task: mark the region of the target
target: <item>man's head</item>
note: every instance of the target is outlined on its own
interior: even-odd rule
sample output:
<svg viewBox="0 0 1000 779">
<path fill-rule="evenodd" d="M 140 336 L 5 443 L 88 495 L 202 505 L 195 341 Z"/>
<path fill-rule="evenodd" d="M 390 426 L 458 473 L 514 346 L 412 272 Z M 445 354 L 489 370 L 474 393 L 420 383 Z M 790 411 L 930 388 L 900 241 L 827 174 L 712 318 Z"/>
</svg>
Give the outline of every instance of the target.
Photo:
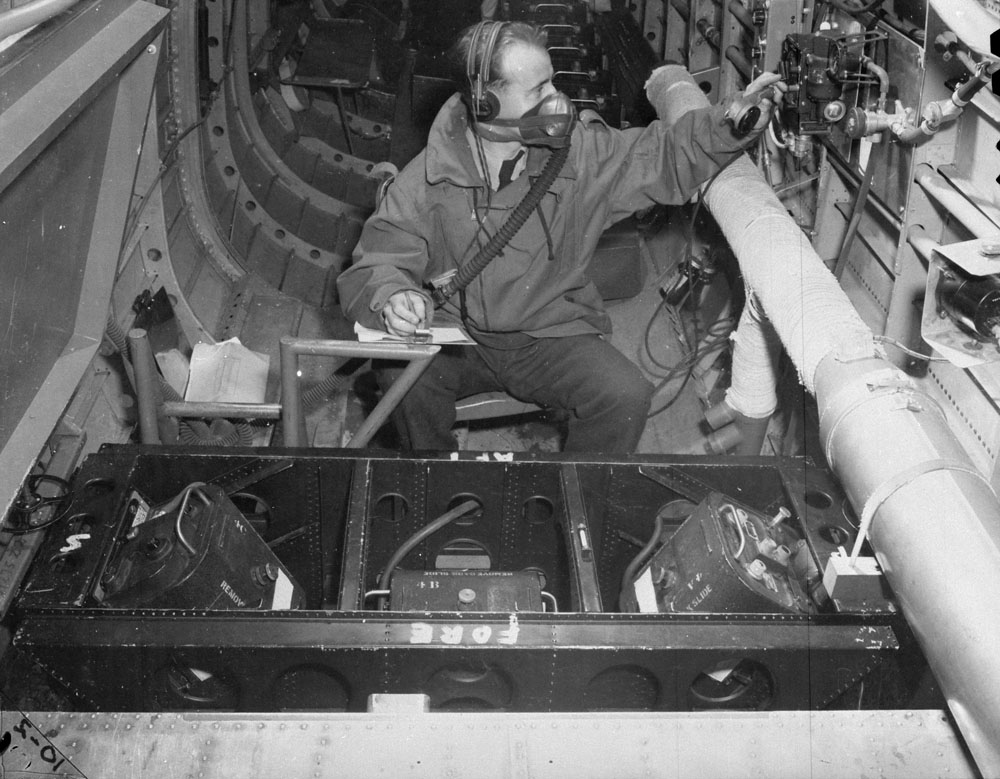
<svg viewBox="0 0 1000 779">
<path fill-rule="evenodd" d="M 546 146 L 557 148 L 567 145 L 575 120 L 575 110 L 569 98 L 556 90 L 552 82 L 553 68 L 545 44 L 544 34 L 530 25 L 517 22 L 483 22 L 469 28 L 460 36 L 453 53 L 455 65 L 459 68 L 458 78 L 478 136 L 491 142 Z"/>
<path fill-rule="evenodd" d="M 478 122 L 489 122 L 495 119 L 517 119 L 536 106 L 546 97 L 555 92 L 551 82 L 553 71 L 546 47 L 544 33 L 531 25 L 520 22 L 481 22 L 466 29 L 459 38 L 454 49 L 454 63 L 461 88 L 474 119 Z"/>
</svg>

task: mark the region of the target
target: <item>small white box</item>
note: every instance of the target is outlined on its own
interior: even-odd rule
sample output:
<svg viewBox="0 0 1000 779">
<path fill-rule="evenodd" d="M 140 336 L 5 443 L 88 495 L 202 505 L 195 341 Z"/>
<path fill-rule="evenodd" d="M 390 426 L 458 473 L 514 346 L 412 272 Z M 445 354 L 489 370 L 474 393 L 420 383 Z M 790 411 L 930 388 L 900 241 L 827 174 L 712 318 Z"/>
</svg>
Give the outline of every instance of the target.
<svg viewBox="0 0 1000 779">
<path fill-rule="evenodd" d="M 849 556 L 842 552 L 831 554 L 823 576 L 823 584 L 829 596 L 837 602 L 840 608 L 849 610 L 862 607 L 881 610 L 889 608 L 883 586 L 884 582 L 875 557 L 857 557 L 852 564 Z"/>
</svg>

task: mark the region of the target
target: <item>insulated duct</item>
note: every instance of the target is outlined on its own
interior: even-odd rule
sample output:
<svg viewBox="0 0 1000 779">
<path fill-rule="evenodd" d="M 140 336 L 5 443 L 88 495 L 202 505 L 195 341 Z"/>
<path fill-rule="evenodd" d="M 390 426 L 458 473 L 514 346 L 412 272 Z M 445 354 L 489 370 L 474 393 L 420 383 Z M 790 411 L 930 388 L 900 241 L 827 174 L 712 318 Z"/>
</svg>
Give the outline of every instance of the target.
<svg viewBox="0 0 1000 779">
<path fill-rule="evenodd" d="M 733 342 L 731 380 L 718 414 L 724 414 L 728 409 L 733 424 L 723 429 L 723 433 L 733 427 L 739 432 L 734 443 L 729 445 L 714 444 L 714 437 L 709 439 L 712 450 L 721 453 L 729 450 L 738 455 L 760 455 L 765 440 L 769 422 L 778 404 L 777 389 L 778 363 L 782 345 L 773 327 L 761 310 L 761 305 L 751 289 L 747 289 L 746 300 L 736 329 L 731 336 Z M 706 413 L 706 421 L 713 426 Z"/>
<path fill-rule="evenodd" d="M 705 203 L 719 224 L 739 261 L 745 282 L 758 298 L 767 316 L 792 359 L 807 390 L 815 392 L 814 377 L 818 365 L 827 355 L 836 354 L 846 359 L 870 356 L 875 350 L 872 333 L 851 305 L 835 279 L 816 254 L 808 239 L 788 215 L 786 210 L 749 159 L 744 157 L 735 161 L 719 174 L 705 194 Z M 656 70 L 647 83 L 647 95 L 661 118 L 669 124 L 691 109 L 707 105 L 707 100 L 684 67 L 668 65 Z"/>
<path fill-rule="evenodd" d="M 777 372 L 781 343 L 774 329 L 760 309 L 761 305 L 752 291 L 747 290 L 747 303 L 743 308 L 737 328 L 732 337 L 734 343 L 733 354 L 732 381 L 726 395 L 726 402 L 736 411 L 754 419 L 770 417 L 777 407 Z"/>
<path fill-rule="evenodd" d="M 996 606 L 1000 599 L 1000 504 L 989 483 L 978 472 L 952 432 L 941 408 L 908 376 L 876 353 L 873 337 L 834 278 L 753 165 L 743 157 L 723 171 L 705 194 L 705 201 L 738 258 L 746 282 L 758 298 L 807 389 L 816 395 L 825 454 L 863 522 L 870 522 L 870 542 L 949 703 L 950 708 L 983 775 L 1000 776 L 1000 654 L 1000 626 Z M 671 123 L 688 110 L 708 104 L 686 69 L 667 65 L 656 70 L 647 83 L 647 95 L 663 121 Z"/>
</svg>

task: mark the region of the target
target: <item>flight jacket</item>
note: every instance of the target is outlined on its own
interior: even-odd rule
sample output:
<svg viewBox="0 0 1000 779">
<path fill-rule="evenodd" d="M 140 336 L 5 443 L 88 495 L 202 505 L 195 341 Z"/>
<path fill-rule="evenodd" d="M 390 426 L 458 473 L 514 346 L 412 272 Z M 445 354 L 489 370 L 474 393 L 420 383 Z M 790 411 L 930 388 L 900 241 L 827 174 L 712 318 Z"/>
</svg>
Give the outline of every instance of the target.
<svg viewBox="0 0 1000 779">
<path fill-rule="evenodd" d="M 435 315 L 435 323 L 461 321 L 460 305 L 464 302 L 466 321 L 474 330 L 499 333 L 521 332 L 539 338 L 610 332 L 610 321 L 596 287 L 586 274 L 602 231 L 625 217 L 654 204 L 682 204 L 691 199 L 698 187 L 753 140 L 736 138 L 719 105 L 687 112 L 671 128 L 656 120 L 647 126 L 620 130 L 606 126 L 594 112 L 584 112 L 573 128 L 569 158 L 535 210 L 502 251 L 467 287 L 464 296 L 455 295 Z M 366 326 L 382 330 L 381 310 L 391 295 L 402 290 L 417 290 L 428 296 L 428 281 L 469 261 L 499 228 L 528 191 L 552 151 L 544 147 L 529 147 L 524 174 L 498 192 L 491 192 L 479 174 L 467 136 L 468 116 L 457 93 L 446 102 L 432 123 L 427 146 L 396 176 L 374 214 L 367 220 L 353 255 L 353 264 L 337 277 L 340 304 L 347 317 Z"/>
</svg>

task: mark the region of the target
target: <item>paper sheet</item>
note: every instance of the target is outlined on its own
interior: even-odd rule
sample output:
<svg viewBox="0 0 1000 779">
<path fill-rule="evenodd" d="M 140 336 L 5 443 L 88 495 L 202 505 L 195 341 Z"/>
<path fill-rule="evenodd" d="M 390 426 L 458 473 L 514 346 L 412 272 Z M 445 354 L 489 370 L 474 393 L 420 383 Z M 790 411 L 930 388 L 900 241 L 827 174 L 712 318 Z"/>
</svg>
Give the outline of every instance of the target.
<svg viewBox="0 0 1000 779">
<path fill-rule="evenodd" d="M 206 402 L 264 403 L 268 371 L 269 356 L 251 351 L 243 346 L 237 337 L 213 345 L 200 343 L 194 347 L 190 363 L 190 373 L 185 397 L 185 401 Z"/>
<path fill-rule="evenodd" d="M 157 352 L 154 356 L 161 373 L 166 381 L 176 392 L 179 397 L 184 397 L 190 372 L 189 360 L 177 348 L 161 352 Z"/>
<path fill-rule="evenodd" d="M 467 335 L 463 329 L 457 326 L 435 326 L 430 328 L 431 332 L 431 338 L 430 343 L 437 344 L 462 345 L 474 345 L 474 341 Z M 381 330 L 377 330 L 365 327 L 355 322 L 354 330 L 360 342 L 366 343 L 381 342 L 404 343 L 409 342 L 406 338 L 393 335 Z"/>
</svg>

